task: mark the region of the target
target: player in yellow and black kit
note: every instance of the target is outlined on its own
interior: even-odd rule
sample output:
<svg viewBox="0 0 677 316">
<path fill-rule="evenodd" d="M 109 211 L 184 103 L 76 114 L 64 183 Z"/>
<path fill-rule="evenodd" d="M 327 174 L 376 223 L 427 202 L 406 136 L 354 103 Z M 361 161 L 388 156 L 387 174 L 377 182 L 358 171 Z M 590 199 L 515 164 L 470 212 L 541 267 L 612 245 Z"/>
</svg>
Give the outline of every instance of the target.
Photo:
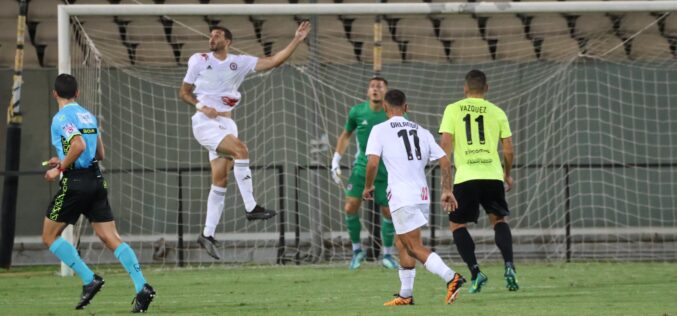
<svg viewBox="0 0 677 316">
<path fill-rule="evenodd" d="M 486 75 L 478 70 L 472 70 L 465 77 L 464 91 L 466 98 L 446 107 L 439 131 L 441 135 L 441 146 L 450 157 L 453 153 L 456 170 L 453 193 L 458 202 L 458 209 L 449 213 L 450 226 L 457 249 L 472 273 L 472 282 L 469 293 L 478 293 L 489 278 L 480 271 L 475 254 L 475 245 L 465 225 L 470 222 L 477 222 L 480 204 L 489 216 L 495 232 L 495 241 L 502 254 L 505 264 L 505 277 L 509 291 L 516 291 L 518 287 L 513 259 L 512 240 L 510 228 L 505 219 L 510 214 L 504 193 L 512 188 L 513 180 L 510 174 L 513 160 L 512 138 L 508 120 L 504 111 L 484 98 L 488 88 Z M 503 148 L 504 165 L 502 167 L 497 148 L 500 141 Z"/>
</svg>

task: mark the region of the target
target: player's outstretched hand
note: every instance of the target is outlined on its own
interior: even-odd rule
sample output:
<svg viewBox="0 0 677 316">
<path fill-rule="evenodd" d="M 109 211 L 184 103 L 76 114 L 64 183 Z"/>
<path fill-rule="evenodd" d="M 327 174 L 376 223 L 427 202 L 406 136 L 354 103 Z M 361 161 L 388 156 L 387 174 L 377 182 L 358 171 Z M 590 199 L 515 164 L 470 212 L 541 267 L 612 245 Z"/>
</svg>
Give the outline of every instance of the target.
<svg viewBox="0 0 677 316">
<path fill-rule="evenodd" d="M 311 26 L 310 22 L 306 20 L 300 23 L 295 33 L 295 38 L 300 41 L 305 39 L 309 33 L 311 29 L 310 26 Z"/>
<path fill-rule="evenodd" d="M 507 192 L 511 190 L 513 186 L 513 178 L 510 176 L 505 176 L 504 179 L 504 183 L 505 191 Z"/>
<path fill-rule="evenodd" d="M 448 212 L 448 213 L 453 212 L 458 208 L 458 204 L 452 192 L 448 191 L 442 193 L 441 198 L 442 203 L 444 210 Z"/>
<path fill-rule="evenodd" d="M 203 113 L 208 117 L 211 118 L 215 118 L 218 116 L 218 112 L 213 108 L 208 106 L 204 106 L 199 110 Z"/>
<path fill-rule="evenodd" d="M 372 185 L 371 187 L 367 188 L 364 189 L 363 194 L 363 199 L 366 200 L 372 200 L 373 198 L 373 194 L 375 190 L 375 186 Z"/>
</svg>

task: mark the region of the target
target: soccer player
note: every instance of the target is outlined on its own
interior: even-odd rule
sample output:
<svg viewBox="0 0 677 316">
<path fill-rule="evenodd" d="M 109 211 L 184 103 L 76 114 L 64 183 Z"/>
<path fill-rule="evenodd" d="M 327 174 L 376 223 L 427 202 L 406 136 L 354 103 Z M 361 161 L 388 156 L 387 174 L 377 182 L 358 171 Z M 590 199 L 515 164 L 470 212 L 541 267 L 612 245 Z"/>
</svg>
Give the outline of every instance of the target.
<svg viewBox="0 0 677 316">
<path fill-rule="evenodd" d="M 299 25 L 294 38 L 284 49 L 269 57 L 259 58 L 251 56 L 230 54 L 228 50 L 233 41 L 232 33 L 226 28 L 217 26 L 211 29 L 209 44 L 211 53 L 197 53 L 191 56 L 188 62 L 188 68 L 180 90 L 180 98 L 198 110 L 192 117 L 192 127 L 194 136 L 200 144 L 208 150 L 212 176 L 212 185 L 208 196 L 206 221 L 203 232 L 198 238 L 198 242 L 213 258 L 218 259 L 217 242 L 213 237 L 223 210 L 229 169 L 234 165 L 234 175 L 245 206 L 247 220 L 264 220 L 275 216 L 276 212 L 257 205 L 253 192 L 252 177 L 249 165 L 249 152 L 245 143 L 238 138 L 238 127 L 231 118 L 231 112 L 239 105 L 241 96 L 238 88 L 248 74 L 270 70 L 286 61 L 307 36 L 310 30 L 310 22 L 304 21 Z M 233 157 L 232 162 L 225 157 Z"/>
<path fill-rule="evenodd" d="M 105 152 L 95 116 L 75 101 L 79 94 L 77 81 L 72 75 L 62 74 L 55 79 L 53 95 L 59 106 L 59 110 L 53 118 L 51 126 L 51 141 L 56 150 L 58 157 L 52 157 L 49 161 L 50 168 L 45 174 L 44 178 L 51 183 L 63 175 L 59 183 L 60 188 L 49 205 L 43 224 L 42 238 L 45 245 L 64 263 L 74 270 L 83 282 L 82 295 L 75 309 L 83 309 L 104 286 L 104 279 L 97 275 L 85 264 L 72 244 L 59 236 L 69 224 L 75 224 L 81 214 L 88 218 L 96 234 L 107 248 L 111 250 L 129 274 L 134 284 L 136 292 L 132 312 L 146 312 L 155 295 L 155 291 L 145 280 L 140 265 L 134 252 L 129 245 L 123 242 L 118 234 L 107 196 L 107 184 L 96 162 L 103 160 Z"/>
<path fill-rule="evenodd" d="M 337 145 L 332 161 L 331 173 L 334 180 L 337 184 L 342 185 L 340 164 L 340 160 L 348 145 L 352 134 L 356 133 L 358 151 L 345 193 L 346 197 L 344 207 L 345 219 L 352 245 L 353 255 L 349 267 L 352 270 L 359 268 L 366 255 L 362 248 L 360 235 L 361 229 L 360 217 L 358 211 L 361 205 L 367 159 L 364 153 L 369 135 L 374 125 L 388 120 L 382 105 L 384 95 L 387 90 L 387 80 L 381 77 L 372 77 L 369 82 L 367 93 L 369 100 L 354 106 L 350 109 L 348 119 L 345 124 L 344 129 L 337 141 Z M 393 256 L 394 228 L 391 219 L 386 195 L 387 179 L 387 172 L 384 165 L 380 163 L 376 178 L 375 203 L 380 206 L 381 214 L 381 233 L 383 244 L 383 256 L 382 263 L 386 268 L 395 269 L 399 267 Z"/>
<path fill-rule="evenodd" d="M 386 92 L 384 106 L 389 118 L 386 122 L 374 126 L 368 140 L 366 151 L 368 158 L 363 196 L 366 200 L 372 198 L 375 188 L 374 183 L 381 157 L 388 172 L 388 198 L 395 230 L 397 235 L 397 245 L 400 252 L 400 271 L 401 289 L 394 299 L 385 303 L 385 306 L 414 305 L 413 290 L 416 260 L 424 264 L 427 270 L 443 278 L 447 285 L 446 301 L 448 305 L 454 302 L 465 279 L 446 265 L 439 256 L 423 245 L 420 228 L 428 223 L 429 207 L 429 190 L 424 169 L 428 161 L 439 160 L 442 171 L 442 186 L 443 190 L 441 198 L 444 209 L 450 212 L 456 208 L 456 203 L 451 186 L 451 163 L 434 139 L 431 133 L 416 123 L 408 120 L 403 115 L 409 110 L 404 93 L 398 89 Z"/>
<path fill-rule="evenodd" d="M 441 146 L 449 156 L 453 155 L 456 168 L 454 187 L 454 194 L 458 199 L 459 208 L 455 211 L 449 214 L 450 228 L 458 251 L 472 273 L 472 283 L 469 293 L 478 293 L 489 278 L 480 271 L 475 254 L 475 244 L 466 227 L 469 222 L 477 222 L 479 215 L 479 206 L 482 205 L 489 218 L 495 232 L 495 242 L 502 254 L 505 265 L 504 277 L 509 291 L 517 291 L 518 287 L 513 257 L 511 231 L 506 219 L 510 213 L 505 198 L 505 191 L 509 191 L 513 185 L 513 179 L 510 174 L 513 160 L 513 150 L 511 132 L 506 114 L 498 107 L 485 99 L 485 95 L 488 90 L 486 75 L 478 70 L 472 70 L 465 76 L 464 93 L 466 98 L 446 106 L 439 131 L 441 135 Z M 497 148 L 500 140 L 503 150 L 503 165 L 502 167 Z"/>
</svg>

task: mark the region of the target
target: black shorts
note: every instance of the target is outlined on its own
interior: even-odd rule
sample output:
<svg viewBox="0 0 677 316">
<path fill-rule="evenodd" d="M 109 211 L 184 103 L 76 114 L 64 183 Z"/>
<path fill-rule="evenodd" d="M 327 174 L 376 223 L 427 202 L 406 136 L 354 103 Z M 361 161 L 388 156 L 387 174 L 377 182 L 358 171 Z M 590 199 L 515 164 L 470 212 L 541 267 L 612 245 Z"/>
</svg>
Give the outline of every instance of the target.
<svg viewBox="0 0 677 316">
<path fill-rule="evenodd" d="M 75 224 L 82 213 L 91 222 L 109 222 L 114 220 L 107 196 L 107 184 L 97 166 L 87 169 L 71 170 L 65 171 L 61 181 L 59 182 L 60 188 L 50 203 L 46 213 L 46 217 L 55 222 L 62 222 L 70 224 Z"/>
<path fill-rule="evenodd" d="M 491 213 L 501 217 L 510 215 L 507 203 L 505 199 L 505 192 L 503 182 L 499 180 L 471 180 L 455 185 L 453 192 L 458 204 L 458 208 L 456 211 L 449 213 L 449 221 L 460 224 L 471 222 L 477 223 L 479 216 L 479 207 L 481 204 L 487 214 Z"/>
</svg>

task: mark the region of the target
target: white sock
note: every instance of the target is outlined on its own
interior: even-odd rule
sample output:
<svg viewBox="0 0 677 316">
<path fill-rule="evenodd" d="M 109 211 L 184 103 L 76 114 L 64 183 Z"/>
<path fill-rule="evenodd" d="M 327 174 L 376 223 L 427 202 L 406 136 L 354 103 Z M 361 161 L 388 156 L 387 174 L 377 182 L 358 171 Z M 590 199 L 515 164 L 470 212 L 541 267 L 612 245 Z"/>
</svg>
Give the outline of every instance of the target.
<svg viewBox="0 0 677 316">
<path fill-rule="evenodd" d="M 251 212 L 256 206 L 256 202 L 253 196 L 253 188 L 251 171 L 249 165 L 249 159 L 234 159 L 234 165 L 233 172 L 237 182 L 239 190 L 243 199 L 245 206 L 247 212 Z"/>
<path fill-rule="evenodd" d="M 360 250 L 361 250 L 361 244 L 359 243 L 353 243 L 352 246 L 353 251 Z"/>
<path fill-rule="evenodd" d="M 436 253 L 432 252 L 425 263 L 425 266 L 427 270 L 439 276 L 444 279 L 447 283 L 451 281 L 455 273 L 452 269 L 447 266 L 440 257 Z"/>
<path fill-rule="evenodd" d="M 400 297 L 412 297 L 413 293 L 413 289 L 416 272 L 415 268 L 409 269 L 402 269 L 402 267 L 399 271 L 399 275 L 401 283 L 401 288 L 399 294 Z"/>
<path fill-rule="evenodd" d="M 394 250 L 394 247 L 384 247 L 383 250 L 383 254 L 386 255 L 392 255 Z"/>
<path fill-rule="evenodd" d="M 207 237 L 214 236 L 216 228 L 220 220 L 220 218 L 224 209 L 225 196 L 226 188 L 219 187 L 214 185 L 212 185 L 208 196 L 207 211 L 205 226 L 203 231 L 203 235 Z"/>
</svg>

